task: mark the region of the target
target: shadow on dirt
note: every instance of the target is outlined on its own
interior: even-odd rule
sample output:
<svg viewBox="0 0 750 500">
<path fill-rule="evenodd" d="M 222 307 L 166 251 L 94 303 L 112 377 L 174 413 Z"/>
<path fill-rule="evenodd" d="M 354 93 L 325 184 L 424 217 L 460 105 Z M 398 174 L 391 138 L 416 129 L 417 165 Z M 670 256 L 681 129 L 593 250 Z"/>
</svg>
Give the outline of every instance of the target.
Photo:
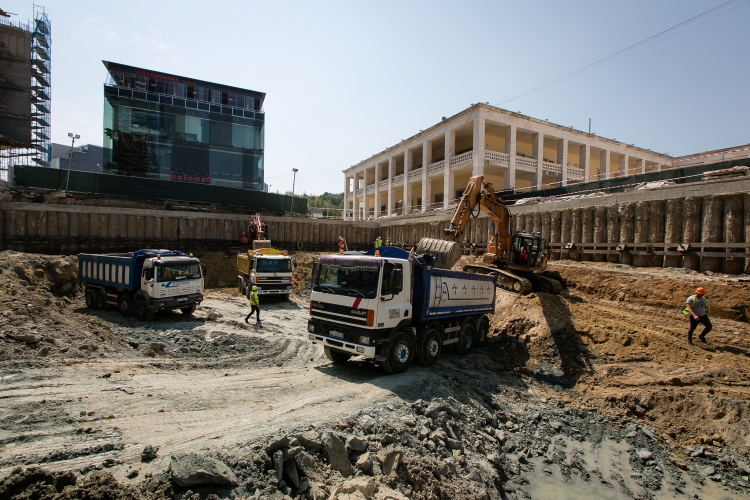
<svg viewBox="0 0 750 500">
<path fill-rule="evenodd" d="M 564 297 L 557 295 L 540 293 L 538 296 L 542 306 L 542 311 L 556 349 L 561 361 L 563 385 L 569 388 L 575 386 L 581 376 L 592 373 L 591 353 L 583 342 L 581 336 L 575 329 L 568 303 L 578 303 L 583 301 L 578 297 Z"/>
</svg>

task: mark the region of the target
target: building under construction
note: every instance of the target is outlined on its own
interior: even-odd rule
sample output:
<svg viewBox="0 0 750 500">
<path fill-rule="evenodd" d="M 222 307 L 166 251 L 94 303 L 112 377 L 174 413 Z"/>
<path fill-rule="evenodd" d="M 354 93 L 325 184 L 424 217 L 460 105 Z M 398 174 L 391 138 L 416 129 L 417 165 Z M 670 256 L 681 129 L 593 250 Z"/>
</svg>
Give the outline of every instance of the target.
<svg viewBox="0 0 750 500">
<path fill-rule="evenodd" d="M 16 166 L 50 166 L 51 80 L 51 24 L 43 7 L 35 6 L 33 22 L 25 23 L 9 19 L 9 14 L 0 11 L 0 77 L 0 178 L 7 181 L 9 170 Z"/>
</svg>

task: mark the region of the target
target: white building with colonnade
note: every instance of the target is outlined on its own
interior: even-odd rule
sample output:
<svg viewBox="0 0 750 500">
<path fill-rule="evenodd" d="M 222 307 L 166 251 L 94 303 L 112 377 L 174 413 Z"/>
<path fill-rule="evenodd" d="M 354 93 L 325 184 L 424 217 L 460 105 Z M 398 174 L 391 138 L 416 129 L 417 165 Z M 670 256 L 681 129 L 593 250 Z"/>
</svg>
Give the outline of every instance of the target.
<svg viewBox="0 0 750 500">
<path fill-rule="evenodd" d="M 498 190 L 530 190 L 660 170 L 672 161 L 673 157 L 542 120 L 481 103 L 476 104 L 345 170 L 344 206 L 346 219 L 360 220 L 450 207 L 461 194 L 471 176 L 482 175 Z"/>
</svg>

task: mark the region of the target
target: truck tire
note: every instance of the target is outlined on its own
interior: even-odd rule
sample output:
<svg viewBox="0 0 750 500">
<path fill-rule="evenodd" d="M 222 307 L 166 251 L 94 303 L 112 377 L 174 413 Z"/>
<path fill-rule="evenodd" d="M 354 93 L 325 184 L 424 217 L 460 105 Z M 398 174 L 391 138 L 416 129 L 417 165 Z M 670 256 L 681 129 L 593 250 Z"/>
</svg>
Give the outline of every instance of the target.
<svg viewBox="0 0 750 500">
<path fill-rule="evenodd" d="M 404 332 L 399 332 L 395 337 L 388 350 L 385 360 L 380 363 L 383 370 L 390 374 L 394 374 L 403 373 L 407 371 L 414 357 L 415 351 L 414 344 L 410 335 Z"/>
<path fill-rule="evenodd" d="M 489 322 L 486 316 L 482 316 L 477 323 L 475 337 L 475 347 L 480 348 L 487 344 L 489 329 Z"/>
<path fill-rule="evenodd" d="M 327 346 L 324 346 L 324 352 L 327 358 L 334 364 L 342 364 L 348 362 L 352 355 L 350 354 L 332 349 Z"/>
<path fill-rule="evenodd" d="M 304 246 L 304 243 L 302 241 L 298 241 L 296 245 L 296 246 L 298 250 L 302 250 Z"/>
<path fill-rule="evenodd" d="M 428 327 L 427 331 L 422 341 L 419 346 L 417 354 L 417 361 L 424 366 L 430 366 L 435 364 L 439 358 L 442 350 L 442 344 L 440 332 L 433 327 Z"/>
<path fill-rule="evenodd" d="M 185 315 L 191 315 L 195 312 L 196 308 L 196 305 L 194 304 L 188 307 L 180 308 L 180 311 Z"/>
<path fill-rule="evenodd" d="M 96 304 L 96 293 L 95 291 L 90 289 L 86 289 L 85 294 L 85 298 L 86 306 L 90 309 L 96 309 L 97 305 Z"/>
<path fill-rule="evenodd" d="M 458 337 L 459 341 L 455 344 L 457 352 L 462 355 L 468 355 L 474 346 L 476 329 L 472 321 L 468 319 L 464 321 Z"/>
<path fill-rule="evenodd" d="M 131 301 L 127 294 L 121 294 L 118 299 L 118 309 L 122 316 L 128 317 L 132 312 L 132 306 Z"/>
<path fill-rule="evenodd" d="M 108 309 L 107 308 L 107 302 L 105 292 L 99 290 L 96 294 L 96 305 L 97 309 L 104 310 Z"/>
<path fill-rule="evenodd" d="M 144 321 L 149 320 L 149 311 L 147 303 L 143 298 L 137 298 L 135 304 L 134 309 L 138 320 Z"/>
</svg>

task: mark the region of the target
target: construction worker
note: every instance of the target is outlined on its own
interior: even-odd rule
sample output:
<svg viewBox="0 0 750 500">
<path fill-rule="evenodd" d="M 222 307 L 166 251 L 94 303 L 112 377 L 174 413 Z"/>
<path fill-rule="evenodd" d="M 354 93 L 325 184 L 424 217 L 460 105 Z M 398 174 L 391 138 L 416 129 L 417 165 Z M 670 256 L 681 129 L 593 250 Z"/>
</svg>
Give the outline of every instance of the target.
<svg viewBox="0 0 750 500">
<path fill-rule="evenodd" d="M 385 246 L 391 246 L 391 241 L 389 237 L 387 237 L 385 241 Z"/>
<path fill-rule="evenodd" d="M 698 337 L 701 342 L 706 343 L 705 337 L 712 329 L 712 325 L 710 319 L 709 302 L 707 297 L 705 297 L 705 288 L 699 287 L 695 290 L 695 294 L 688 297 L 686 301 L 686 306 L 682 313 L 688 315 L 689 323 L 688 337 L 687 344 L 693 346 L 692 337 L 694 332 L 699 323 L 703 324 L 704 328 L 702 332 Z"/>
<path fill-rule="evenodd" d="M 344 252 L 346 248 L 346 244 L 345 241 L 342 236 L 339 236 L 338 240 L 338 244 L 339 252 L 342 253 Z"/>
<path fill-rule="evenodd" d="M 491 236 L 489 241 L 486 247 L 486 253 L 496 253 L 495 243 L 495 239 L 494 236 Z"/>
<path fill-rule="evenodd" d="M 260 323 L 259 314 L 260 314 L 259 299 L 257 292 L 258 288 L 257 286 L 253 285 L 250 294 L 248 295 L 248 299 L 251 306 L 251 310 L 249 314 L 245 317 L 245 322 L 249 323 L 248 319 L 256 312 L 256 323 Z"/>
<path fill-rule="evenodd" d="M 380 236 L 378 236 L 375 241 L 374 244 L 374 246 L 376 249 L 381 247 L 382 245 L 382 241 Z"/>
</svg>

